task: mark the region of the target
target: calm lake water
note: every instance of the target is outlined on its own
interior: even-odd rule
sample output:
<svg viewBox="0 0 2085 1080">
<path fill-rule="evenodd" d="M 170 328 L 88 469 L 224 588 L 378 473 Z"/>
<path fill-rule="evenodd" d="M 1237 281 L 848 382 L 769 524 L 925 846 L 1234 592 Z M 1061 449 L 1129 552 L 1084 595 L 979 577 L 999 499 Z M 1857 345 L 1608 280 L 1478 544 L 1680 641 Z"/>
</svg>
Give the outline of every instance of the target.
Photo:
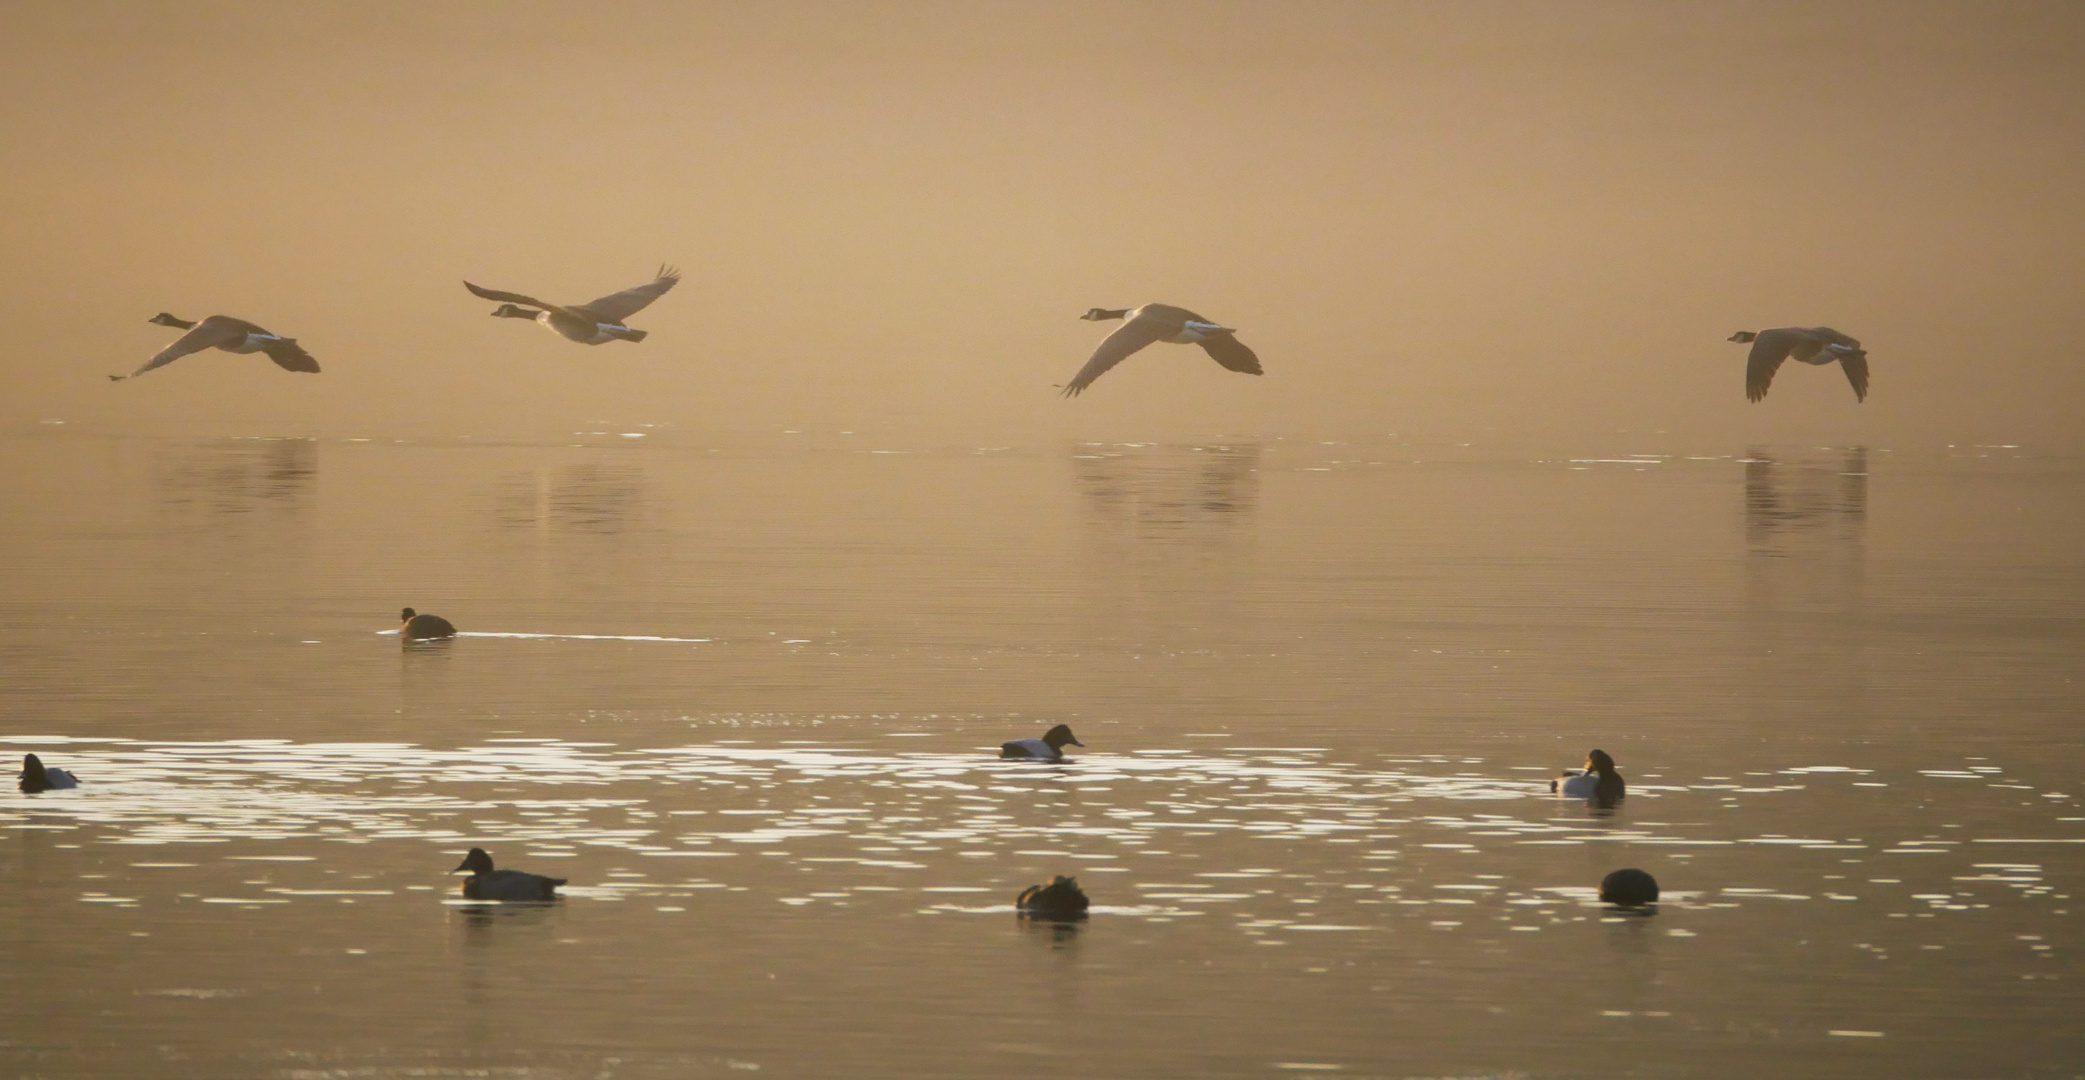
<svg viewBox="0 0 2085 1080">
<path fill-rule="evenodd" d="M 1173 445 L 919 446 L 826 431 L 711 445 L 669 430 L 600 430 L 559 445 L 365 441 L 101 439 L 57 430 L 0 438 L 0 752 L 74 769 L 79 791 L 0 795 L 0 1069 L 11 1075 L 259 1077 L 1595 1077 L 2071 1077 L 2085 1074 L 2085 733 L 2085 460 L 2028 447 L 1671 449 L 1656 442 L 1540 450 L 1262 437 Z M 554 906 L 463 906 L 448 871 L 475 844 L 503 864 L 571 879 Z M 1597 746 L 1615 755 L 1631 794 L 1614 813 L 1550 797 L 1546 779 Z M 1075 873 L 1097 906 L 1080 925 L 1023 924 L 1010 909 L 1018 889 Z M 1088 746 L 1063 767 L 997 762 L 994 747 L 1064 721 Z M 1624 865 L 1651 870 L 1667 891 L 1652 915 L 1621 914 L 1596 902 L 1598 878 Z M 450 617 L 466 636 L 407 648 L 390 631 L 404 604 Z"/>
</svg>

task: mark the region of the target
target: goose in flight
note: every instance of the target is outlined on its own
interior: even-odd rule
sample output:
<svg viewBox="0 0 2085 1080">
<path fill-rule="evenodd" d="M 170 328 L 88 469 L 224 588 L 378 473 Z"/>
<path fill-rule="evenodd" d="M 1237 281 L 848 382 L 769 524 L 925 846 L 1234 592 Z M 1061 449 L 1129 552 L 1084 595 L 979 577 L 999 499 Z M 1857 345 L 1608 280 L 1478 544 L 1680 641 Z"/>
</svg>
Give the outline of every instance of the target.
<svg viewBox="0 0 2085 1080">
<path fill-rule="evenodd" d="M 1784 361 L 1791 358 L 1804 363 L 1820 366 L 1839 362 L 1856 395 L 1857 403 L 1864 400 L 1869 382 L 1867 355 L 1857 340 L 1828 327 L 1805 328 L 1789 327 L 1756 332 L 1739 331 L 1726 340 L 1751 344 L 1746 373 L 1746 390 L 1749 401 L 1758 402 L 1765 397 L 1772 379 Z"/>
<path fill-rule="evenodd" d="M 552 304 L 521 294 L 481 288 L 465 280 L 468 291 L 481 298 L 505 302 L 492 313 L 495 317 L 532 319 L 569 340 L 595 346 L 612 340 L 643 341 L 648 332 L 623 325 L 625 319 L 640 311 L 671 289 L 680 281 L 680 272 L 675 268 L 662 265 L 656 277 L 650 282 L 608 295 L 584 304 L 568 306 Z"/>
<path fill-rule="evenodd" d="M 1263 374 L 1256 354 L 1234 338 L 1234 329 L 1221 326 L 1183 308 L 1154 303 L 1131 309 L 1092 309 L 1080 318 L 1090 321 L 1125 319 L 1125 324 L 1106 337 L 1085 365 L 1063 389 L 1063 396 L 1077 396 L 1104 373 L 1144 347 L 1158 341 L 1185 344 L 1198 344 L 1225 369 L 1255 375 Z"/>
<path fill-rule="evenodd" d="M 109 375 L 112 382 L 132 378 L 193 353 L 212 348 L 240 354 L 263 352 L 280 367 L 293 372 L 317 373 L 321 370 L 315 359 L 291 338 L 281 337 L 251 322 L 223 315 L 215 315 L 194 323 L 162 311 L 147 322 L 189 331 L 129 375 Z"/>
</svg>

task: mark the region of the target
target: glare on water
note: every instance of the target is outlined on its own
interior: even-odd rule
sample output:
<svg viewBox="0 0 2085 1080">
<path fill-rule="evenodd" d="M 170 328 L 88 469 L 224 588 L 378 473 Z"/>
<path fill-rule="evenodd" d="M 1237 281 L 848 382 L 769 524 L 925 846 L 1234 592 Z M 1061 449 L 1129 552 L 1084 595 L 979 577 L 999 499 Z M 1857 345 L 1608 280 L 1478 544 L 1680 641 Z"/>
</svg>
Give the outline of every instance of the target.
<svg viewBox="0 0 2085 1080">
<path fill-rule="evenodd" d="M 2082 476 L 2070 459 L 1850 448 L 1546 451 L 1260 439 L 1041 447 L 514 446 L 254 440 L 193 443 L 41 436 L 0 442 L 9 587 L 0 599 L 0 748 L 77 771 L 79 790 L 0 797 L 6 972 L 0 1059 L 35 1075 L 733 1075 L 1591 1075 L 1607 1055 L 1654 1073 L 1771 1068 L 1798 1052 L 1823 1075 L 2064 1074 L 2085 1052 L 2072 925 L 2085 823 L 2076 792 L 2080 557 L 2034 538 L 2072 534 Z M 555 905 L 467 905 L 446 873 L 467 847 L 571 882 Z M 1547 780 L 1597 745 L 1614 755 L 1630 786 L 1611 810 L 1551 796 Z M 1075 875 L 1095 903 L 1081 924 L 1022 923 L 1013 895 L 1056 874 Z M 1088 747 L 1061 764 L 998 760 L 997 746 L 1065 721 Z M 1600 876 L 1622 865 L 1651 870 L 1664 889 L 1650 912 L 1601 905 Z M 458 639 L 401 644 L 393 617 L 405 603 L 456 621 Z"/>
</svg>

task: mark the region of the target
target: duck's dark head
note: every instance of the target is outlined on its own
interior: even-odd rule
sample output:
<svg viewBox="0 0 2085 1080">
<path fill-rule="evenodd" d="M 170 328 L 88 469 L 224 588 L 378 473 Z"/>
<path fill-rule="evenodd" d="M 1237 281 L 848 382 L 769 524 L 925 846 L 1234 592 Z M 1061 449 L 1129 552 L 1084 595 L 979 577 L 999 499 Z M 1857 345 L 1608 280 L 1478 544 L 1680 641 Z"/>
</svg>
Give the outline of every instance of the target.
<svg viewBox="0 0 2085 1080">
<path fill-rule="evenodd" d="M 1739 343 L 1748 343 L 1754 341 L 1758 335 L 1754 332 L 1746 331 L 1739 331 L 1730 336 L 1727 341 Z"/>
<path fill-rule="evenodd" d="M 1095 307 L 1090 310 L 1080 318 L 1087 321 L 1101 321 L 1124 318 L 1130 309 L 1103 309 Z"/>
<path fill-rule="evenodd" d="M 45 773 L 45 767 L 36 754 L 31 753 L 25 755 L 23 763 L 23 772 L 24 778 L 39 778 Z"/>
<path fill-rule="evenodd" d="M 493 860 L 485 850 L 481 848 L 473 847 L 469 852 L 460 865 L 450 873 L 457 873 L 468 871 L 474 873 L 491 873 L 494 868 Z"/>
<path fill-rule="evenodd" d="M 168 312 L 162 312 L 147 321 L 151 323 L 175 328 L 188 329 L 193 328 L 196 324 L 191 321 L 181 319 Z"/>
<path fill-rule="evenodd" d="M 533 320 L 539 315 L 536 311 L 508 303 L 501 306 L 490 314 L 494 317 L 520 318 Z"/>
<path fill-rule="evenodd" d="M 1083 747 L 1085 745 L 1076 739 L 1068 725 L 1060 724 L 1050 729 L 1042 740 L 1054 750 L 1059 750 L 1067 744 Z"/>
<path fill-rule="evenodd" d="M 416 617 L 417 613 L 412 607 L 404 607 L 401 613 L 401 622 L 409 622 Z"/>
<path fill-rule="evenodd" d="M 1591 771 L 1602 774 L 1612 774 L 1615 770 L 1615 763 L 1609 754 L 1602 750 L 1596 749 L 1589 751 L 1586 762 L 1586 768 Z"/>
</svg>

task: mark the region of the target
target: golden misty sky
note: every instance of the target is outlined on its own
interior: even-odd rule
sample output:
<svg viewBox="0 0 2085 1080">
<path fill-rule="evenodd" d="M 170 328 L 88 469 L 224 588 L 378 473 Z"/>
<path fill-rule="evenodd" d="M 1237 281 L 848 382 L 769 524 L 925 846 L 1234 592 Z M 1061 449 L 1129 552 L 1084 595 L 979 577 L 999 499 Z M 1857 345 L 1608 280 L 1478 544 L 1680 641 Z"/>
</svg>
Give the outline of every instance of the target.
<svg viewBox="0 0 2085 1080">
<path fill-rule="evenodd" d="M 588 422 L 665 423 L 686 434 L 849 429 L 1000 442 L 1234 433 L 1569 439 L 1663 430 L 1683 437 L 1918 444 L 2068 440 L 2085 404 L 2085 5 L 2073 3 L 1288 3 L 72 3 L 17 6 L 0 41 L 1 426 L 60 419 L 93 432 L 555 437 Z M 1194 348 L 1154 345 L 1071 402 L 1053 396 L 1108 329 L 1076 318 L 1091 305 L 1179 304 L 1236 327 L 1267 366 L 1264 379 L 1225 373 Z M 461 280 L 575 302 L 644 281 L 662 261 L 685 268 L 684 284 L 633 320 L 651 339 L 586 348 L 490 313 Z M 1874 393 L 1858 407 L 1837 370 L 1787 366 L 1763 405 L 1744 401 L 1738 329 L 1823 324 L 1858 336 L 1873 354 Z M 209 353 L 112 385 L 174 336 L 146 318 L 239 315 L 301 340 L 326 371 L 292 376 L 258 358 Z"/>
</svg>

